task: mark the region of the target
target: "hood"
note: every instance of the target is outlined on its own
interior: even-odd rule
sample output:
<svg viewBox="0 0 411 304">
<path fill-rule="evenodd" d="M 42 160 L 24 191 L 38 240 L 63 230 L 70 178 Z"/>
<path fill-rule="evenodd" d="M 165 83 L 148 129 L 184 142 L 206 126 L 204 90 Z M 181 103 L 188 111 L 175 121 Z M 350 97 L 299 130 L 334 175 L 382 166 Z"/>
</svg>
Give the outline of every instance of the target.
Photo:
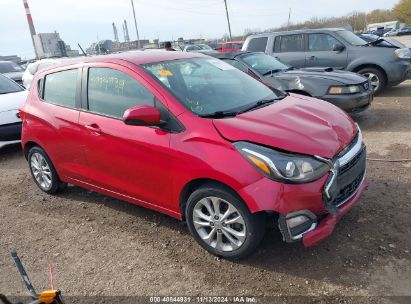
<svg viewBox="0 0 411 304">
<path fill-rule="evenodd" d="M 15 72 L 5 73 L 1 74 L 15 81 L 20 81 L 20 83 L 23 76 L 24 72 L 25 71 L 21 71 L 19 72 Z"/>
<path fill-rule="evenodd" d="M 28 95 L 28 91 L 24 90 L 24 91 L 12 93 L 4 94 L 0 94 L 0 112 L 3 112 L 13 110 L 18 110 L 24 103 Z"/>
<path fill-rule="evenodd" d="M 328 158 L 333 157 L 351 142 L 356 133 L 356 127 L 353 121 L 341 110 L 327 102 L 308 97 L 292 94 L 289 96 L 275 103 L 265 107 L 238 115 L 236 117 L 221 119 L 214 119 L 213 123 L 216 128 L 223 137 L 231 141 L 247 141 L 292 152 L 311 155 L 316 155 Z"/>
<path fill-rule="evenodd" d="M 397 40 L 389 37 L 383 37 L 385 38 L 380 38 L 374 41 L 368 43 L 371 44 L 369 45 L 380 47 L 387 47 L 402 48 L 406 48 L 406 46 L 404 44 Z"/>
<path fill-rule="evenodd" d="M 312 68 L 306 68 L 290 70 L 283 71 L 278 73 L 274 74 L 274 77 L 278 78 L 282 78 L 292 76 L 303 78 L 326 79 L 336 81 L 347 85 L 364 83 L 367 79 L 360 75 L 355 73 L 346 71 L 336 70 L 332 68 L 322 68 L 314 67 Z M 268 79 L 271 76 L 267 76 Z"/>
</svg>

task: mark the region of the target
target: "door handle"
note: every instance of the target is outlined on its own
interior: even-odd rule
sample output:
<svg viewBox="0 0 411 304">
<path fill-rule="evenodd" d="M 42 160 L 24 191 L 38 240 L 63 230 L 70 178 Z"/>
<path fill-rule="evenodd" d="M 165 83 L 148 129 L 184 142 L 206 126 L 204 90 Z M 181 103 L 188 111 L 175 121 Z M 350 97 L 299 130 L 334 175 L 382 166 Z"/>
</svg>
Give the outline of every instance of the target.
<svg viewBox="0 0 411 304">
<path fill-rule="evenodd" d="M 310 60 L 314 60 L 318 57 L 315 56 L 312 56 L 311 55 Z"/>
<path fill-rule="evenodd" d="M 101 134 L 101 130 L 99 126 L 98 125 L 93 123 L 94 124 L 86 125 L 85 124 L 85 128 L 89 130 L 94 133 L 99 134 Z"/>
</svg>

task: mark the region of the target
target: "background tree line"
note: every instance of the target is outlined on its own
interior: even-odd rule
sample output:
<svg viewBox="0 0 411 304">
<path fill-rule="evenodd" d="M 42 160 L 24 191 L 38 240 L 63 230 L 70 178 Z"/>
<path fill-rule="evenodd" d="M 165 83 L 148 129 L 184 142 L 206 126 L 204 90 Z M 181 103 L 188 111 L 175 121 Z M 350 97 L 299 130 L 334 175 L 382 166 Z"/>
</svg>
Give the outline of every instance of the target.
<svg viewBox="0 0 411 304">
<path fill-rule="evenodd" d="M 400 0 L 391 10 L 379 9 L 374 10 L 368 13 L 355 11 L 348 15 L 340 17 L 326 17 L 322 18 L 314 17 L 307 21 L 300 23 L 290 23 L 289 25 L 286 23 L 279 27 L 266 29 L 267 30 L 253 29 L 246 29 L 243 36 L 234 38 L 240 40 L 245 39 L 248 35 L 256 33 L 279 31 L 294 30 L 306 28 L 340 27 L 347 26 L 347 25 L 351 26 L 354 31 L 365 31 L 368 24 L 398 20 L 408 25 L 411 25 L 411 0 Z"/>
</svg>

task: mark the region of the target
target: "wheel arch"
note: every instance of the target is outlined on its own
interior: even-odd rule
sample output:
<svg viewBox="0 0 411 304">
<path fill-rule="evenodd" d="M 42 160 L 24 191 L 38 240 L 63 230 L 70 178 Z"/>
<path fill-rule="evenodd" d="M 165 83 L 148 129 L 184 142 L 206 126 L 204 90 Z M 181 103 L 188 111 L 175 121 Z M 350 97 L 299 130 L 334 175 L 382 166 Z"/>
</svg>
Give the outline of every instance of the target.
<svg viewBox="0 0 411 304">
<path fill-rule="evenodd" d="M 368 63 L 364 63 L 366 64 L 361 64 L 351 69 L 352 72 L 356 72 L 356 73 L 362 69 L 367 68 L 374 68 L 378 70 L 383 73 L 384 76 L 387 81 L 388 77 L 388 76 L 386 72 L 383 67 L 380 66 L 380 65 Z"/>
<path fill-rule="evenodd" d="M 24 157 L 25 155 L 26 160 L 28 160 L 28 156 L 30 149 L 36 146 L 37 146 L 43 149 L 44 150 L 41 146 L 41 145 L 33 141 L 29 141 L 25 143 L 23 147 Z"/>
<path fill-rule="evenodd" d="M 188 199 L 193 192 L 197 189 L 206 186 L 216 186 L 225 190 L 229 192 L 237 197 L 244 202 L 245 207 L 249 209 L 243 198 L 230 186 L 220 181 L 214 179 L 208 178 L 198 178 L 193 180 L 192 180 L 185 185 L 181 191 L 179 199 L 181 217 L 184 222 L 185 218 L 185 210 Z"/>
</svg>

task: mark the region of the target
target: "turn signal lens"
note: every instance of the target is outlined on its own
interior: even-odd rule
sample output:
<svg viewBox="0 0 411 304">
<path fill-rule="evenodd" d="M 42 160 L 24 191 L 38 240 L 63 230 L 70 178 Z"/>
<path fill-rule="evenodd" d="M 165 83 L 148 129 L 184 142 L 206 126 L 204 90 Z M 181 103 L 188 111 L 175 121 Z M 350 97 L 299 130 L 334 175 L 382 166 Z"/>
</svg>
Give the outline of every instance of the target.
<svg viewBox="0 0 411 304">
<path fill-rule="evenodd" d="M 330 94 L 342 94 L 342 87 L 331 87 L 329 91 Z"/>
<path fill-rule="evenodd" d="M 270 174 L 271 172 L 268 166 L 262 161 L 256 157 L 255 157 L 251 155 L 247 155 L 247 156 L 252 163 L 253 163 L 260 169 L 267 174 Z"/>
</svg>

